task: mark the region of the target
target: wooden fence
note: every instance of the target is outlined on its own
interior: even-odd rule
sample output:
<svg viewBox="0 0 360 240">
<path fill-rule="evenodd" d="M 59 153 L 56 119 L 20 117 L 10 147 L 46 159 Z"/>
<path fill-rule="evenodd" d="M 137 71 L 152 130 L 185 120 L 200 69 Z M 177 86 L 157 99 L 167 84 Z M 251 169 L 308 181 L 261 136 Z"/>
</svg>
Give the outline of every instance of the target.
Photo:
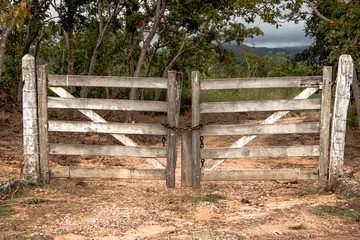
<svg viewBox="0 0 360 240">
<path fill-rule="evenodd" d="M 200 79 L 200 72 L 192 72 L 192 127 L 198 126 L 201 122 L 200 114 L 209 113 L 254 112 L 277 111 L 260 124 L 243 125 L 239 124 L 229 125 L 205 125 L 201 129 L 192 131 L 192 137 L 186 136 L 182 138 L 187 142 L 182 145 L 192 153 L 185 154 L 182 160 L 183 168 L 188 170 L 183 173 L 183 185 L 200 189 L 200 181 L 258 180 L 319 179 L 322 186 L 327 184 L 329 160 L 328 154 L 329 148 L 330 108 L 331 100 L 331 89 L 332 67 L 324 67 L 324 76 L 300 77 L 268 78 L 230 79 Z M 200 91 L 205 90 L 240 89 L 250 89 L 252 88 L 305 88 L 305 90 L 293 99 L 286 99 L 255 101 L 225 102 L 200 102 Z M 319 157 L 319 167 L 314 169 L 263 169 L 241 170 L 225 170 L 211 171 L 214 166 L 229 158 L 265 158 L 279 157 Z M 265 134 L 305 134 L 308 133 L 320 133 L 320 141 L 319 145 L 262 147 L 243 147 L 258 135 Z M 275 124 L 277 120 L 283 117 L 291 110 L 321 110 L 321 121 L 306 123 Z M 240 139 L 228 148 L 200 148 L 200 139 L 206 136 L 230 136 L 243 135 Z M 322 98 L 307 98 L 322 88 Z M 214 159 L 206 165 L 200 168 L 200 159 Z"/>
<path fill-rule="evenodd" d="M 110 110 L 133 111 L 160 112 L 167 113 L 167 124 L 177 127 L 179 120 L 180 101 L 182 81 L 182 74 L 170 71 L 167 78 L 110 77 L 57 75 L 46 75 L 44 66 L 39 66 L 37 74 L 38 92 L 39 137 L 40 177 L 47 182 L 50 177 L 113 178 L 126 178 L 166 180 L 168 187 L 175 187 L 175 172 L 177 152 L 177 132 L 166 128 L 160 124 L 124 123 L 108 122 L 92 110 Z M 136 157 L 146 158 L 157 165 L 155 169 L 98 168 L 62 167 L 49 167 L 48 154 L 68 155 L 113 156 Z M 82 98 L 75 98 L 63 88 L 70 86 L 104 87 L 127 88 L 148 88 L 167 89 L 167 101 L 150 101 Z M 113 136 L 126 146 L 112 145 L 59 144 L 48 143 L 48 135 L 49 131 L 56 132 L 108 133 Z M 63 109 L 77 109 L 92 121 L 70 121 L 48 120 L 48 108 Z M 140 147 L 130 138 L 124 134 L 155 135 L 167 135 L 168 147 Z M 47 97 L 47 91 L 48 87 L 60 97 Z M 166 167 L 155 158 L 167 158 Z"/>
</svg>

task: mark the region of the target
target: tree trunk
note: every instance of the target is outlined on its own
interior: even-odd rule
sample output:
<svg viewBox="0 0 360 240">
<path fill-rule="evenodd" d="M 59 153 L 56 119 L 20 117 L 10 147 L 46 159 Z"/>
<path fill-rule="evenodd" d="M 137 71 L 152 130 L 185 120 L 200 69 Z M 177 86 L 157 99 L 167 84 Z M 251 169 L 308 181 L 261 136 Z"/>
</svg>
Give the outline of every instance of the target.
<svg viewBox="0 0 360 240">
<path fill-rule="evenodd" d="M 68 75 L 72 75 L 74 74 L 73 67 L 74 56 L 73 55 L 74 49 L 73 32 L 73 28 L 72 28 L 68 30 L 70 31 L 65 31 L 66 39 L 68 50 L 68 68 L 67 73 Z"/>
<path fill-rule="evenodd" d="M 3 61 L 5 56 L 5 52 L 6 44 L 7 39 L 15 25 L 15 19 L 13 19 L 10 27 L 8 28 L 5 22 L 2 27 L 2 33 L 0 43 L 0 80 L 1 82 L 1 78 L 3 67 Z"/>
</svg>

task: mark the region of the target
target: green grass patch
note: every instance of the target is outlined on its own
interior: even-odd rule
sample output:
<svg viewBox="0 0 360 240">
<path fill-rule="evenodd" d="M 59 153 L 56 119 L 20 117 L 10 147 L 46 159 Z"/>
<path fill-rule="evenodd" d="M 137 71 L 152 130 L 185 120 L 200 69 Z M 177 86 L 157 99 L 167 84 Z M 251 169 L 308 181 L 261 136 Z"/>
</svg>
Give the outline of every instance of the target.
<svg viewBox="0 0 360 240">
<path fill-rule="evenodd" d="M 347 208 L 343 207 L 325 206 L 321 206 L 321 211 L 328 213 L 334 216 L 337 216 L 341 218 L 346 217 L 348 217 L 358 222 L 360 221 L 360 208 Z"/>
<path fill-rule="evenodd" d="M 209 194 L 205 195 L 202 199 L 205 201 L 212 202 L 219 202 L 217 201 L 222 200 L 226 199 L 226 198 L 218 194 Z"/>
<path fill-rule="evenodd" d="M 49 112 L 48 115 L 49 118 L 59 118 L 59 114 L 56 112 Z"/>
<path fill-rule="evenodd" d="M 0 219 L 2 218 L 6 218 L 10 216 L 14 215 L 17 213 L 11 208 L 0 208 Z"/>
<path fill-rule="evenodd" d="M 303 230 L 307 228 L 302 224 L 298 225 L 292 226 L 287 227 L 292 230 Z"/>
</svg>

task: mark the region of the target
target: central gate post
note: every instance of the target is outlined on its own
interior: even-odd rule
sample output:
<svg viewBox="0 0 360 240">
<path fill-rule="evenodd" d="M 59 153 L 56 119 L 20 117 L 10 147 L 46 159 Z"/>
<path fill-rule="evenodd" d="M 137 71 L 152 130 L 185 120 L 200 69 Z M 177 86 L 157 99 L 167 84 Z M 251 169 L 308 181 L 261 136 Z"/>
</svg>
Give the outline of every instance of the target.
<svg viewBox="0 0 360 240">
<path fill-rule="evenodd" d="M 200 187 L 201 176 L 200 159 L 200 130 L 193 130 L 192 133 L 192 155 L 193 165 L 192 163 L 193 170 L 192 185 L 194 189 L 199 189 Z M 193 72 L 192 73 L 192 127 L 197 127 L 200 123 L 200 73 L 199 71 L 195 71 Z"/>
<path fill-rule="evenodd" d="M 167 93 L 168 109 L 167 116 L 168 120 L 168 124 L 177 128 L 179 124 L 179 118 L 181 97 L 182 79 L 182 74 L 178 73 L 174 71 L 168 71 L 168 88 Z M 178 135 L 177 131 L 168 128 L 167 138 L 168 136 L 167 157 L 167 180 L 166 184 L 168 188 L 175 188 L 175 173 L 176 167 L 177 153 Z"/>
</svg>

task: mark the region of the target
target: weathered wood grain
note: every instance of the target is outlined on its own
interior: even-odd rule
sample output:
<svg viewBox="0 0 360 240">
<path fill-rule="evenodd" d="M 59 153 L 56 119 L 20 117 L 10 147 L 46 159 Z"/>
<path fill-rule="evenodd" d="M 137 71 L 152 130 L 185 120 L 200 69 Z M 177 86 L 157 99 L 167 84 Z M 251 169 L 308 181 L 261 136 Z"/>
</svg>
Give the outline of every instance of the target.
<svg viewBox="0 0 360 240">
<path fill-rule="evenodd" d="M 41 179 L 46 183 L 48 183 L 50 178 L 49 171 L 48 147 L 48 126 L 47 122 L 48 118 L 47 105 L 47 90 L 46 73 L 46 69 L 45 65 L 40 65 L 42 66 L 38 66 L 37 78 L 38 90 L 38 105 L 39 127 L 39 153 L 40 175 Z"/>
<path fill-rule="evenodd" d="M 319 178 L 320 186 L 324 188 L 327 186 L 328 175 L 329 163 L 329 155 L 330 133 L 330 129 L 331 107 L 331 92 L 332 70 L 332 66 L 327 66 L 323 68 L 323 87 L 322 96 L 321 119 L 320 145 L 319 168 Z"/>
<path fill-rule="evenodd" d="M 266 169 L 260 170 L 228 170 L 206 171 L 202 171 L 201 181 L 247 181 L 270 180 L 318 180 L 318 169 Z"/>
<path fill-rule="evenodd" d="M 211 158 L 212 159 L 242 158 L 259 158 L 264 157 L 268 158 L 273 157 L 304 157 L 319 156 L 319 150 L 320 150 L 318 145 L 305 145 L 303 146 L 290 146 L 268 147 L 257 147 L 235 148 L 215 148 L 213 149 L 209 148 L 200 150 L 200 158 L 205 159 Z"/>
<path fill-rule="evenodd" d="M 70 155 L 84 155 L 107 156 L 112 156 L 135 157 L 144 157 L 163 158 L 167 158 L 166 148 L 157 148 L 135 147 L 122 146 L 110 145 L 94 145 L 72 144 L 49 144 L 49 154 Z"/>
<path fill-rule="evenodd" d="M 200 113 L 221 113 L 240 112 L 273 111 L 301 110 L 306 110 L 321 109 L 321 98 L 315 98 L 313 99 L 309 99 L 293 100 L 295 99 L 287 100 L 282 99 L 280 100 L 275 100 L 253 101 L 226 102 L 208 102 L 200 104 Z"/>
<path fill-rule="evenodd" d="M 81 109 L 104 110 L 109 110 L 132 111 L 138 111 L 161 112 L 167 112 L 167 103 L 162 101 L 151 101 L 129 100 L 100 99 L 76 98 L 48 97 L 48 108 L 74 109 Z"/>
<path fill-rule="evenodd" d="M 319 133 L 320 129 L 320 122 L 311 122 L 307 123 L 300 123 L 278 124 L 270 124 L 266 125 L 262 124 L 246 125 L 207 125 L 202 128 L 199 135 L 206 136 L 212 136 L 235 135 L 249 135 L 258 134 L 256 135 L 263 134 L 294 134 L 315 133 Z"/>
<path fill-rule="evenodd" d="M 259 78 L 241 78 L 219 79 L 207 79 L 201 80 L 201 90 L 209 90 L 232 89 L 241 89 L 264 88 L 297 88 L 303 87 L 305 88 L 310 87 L 314 87 L 318 88 L 323 76 L 303 76 L 301 77 L 281 77 Z"/>
<path fill-rule="evenodd" d="M 182 131 L 181 151 L 181 186 L 184 187 L 192 187 L 193 167 L 193 162 L 191 158 L 192 141 L 192 135 L 190 131 L 184 131 L 183 133 Z"/>
<path fill-rule="evenodd" d="M 178 94 L 178 90 L 181 86 L 181 80 L 177 78 L 177 73 L 174 71 L 168 71 L 168 83 L 167 98 L 168 106 L 167 113 L 168 111 L 167 119 L 167 123 L 172 126 L 177 126 L 179 121 L 179 111 L 178 106 L 180 105 L 179 100 L 180 102 L 180 97 Z M 168 173 L 167 182 L 167 188 L 175 188 L 175 173 L 177 157 L 177 151 L 178 135 L 176 131 L 168 129 L 167 132 L 168 145 L 167 146 L 167 175 Z"/>
<path fill-rule="evenodd" d="M 166 174 L 165 170 L 153 169 L 141 169 L 107 168 L 87 168 L 65 167 L 50 167 L 51 178 L 52 177 L 79 178 L 109 178 L 128 179 L 132 179 L 155 180 L 166 180 Z"/>
<path fill-rule="evenodd" d="M 166 128 L 159 124 L 153 124 L 131 123 L 115 123 L 107 122 L 103 123 L 95 122 L 73 121 L 49 120 L 49 131 L 68 132 L 76 132 L 99 133 L 122 134 L 136 134 L 159 135 L 166 135 Z"/>
<path fill-rule="evenodd" d="M 193 130 L 192 133 L 192 159 L 193 163 L 192 164 L 193 168 L 192 185 L 194 189 L 199 189 L 200 187 L 201 176 L 200 159 L 200 130 Z M 192 73 L 192 127 L 197 127 L 200 123 L 200 72 L 196 71 L 195 71 L 193 72 Z"/>
<path fill-rule="evenodd" d="M 105 87 L 128 88 L 150 88 L 167 89 L 167 78 L 142 77 L 128 77 L 106 76 L 91 76 L 69 75 L 48 75 L 49 83 L 48 83 L 50 87 L 61 86 L 74 86 L 97 87 Z"/>
</svg>

